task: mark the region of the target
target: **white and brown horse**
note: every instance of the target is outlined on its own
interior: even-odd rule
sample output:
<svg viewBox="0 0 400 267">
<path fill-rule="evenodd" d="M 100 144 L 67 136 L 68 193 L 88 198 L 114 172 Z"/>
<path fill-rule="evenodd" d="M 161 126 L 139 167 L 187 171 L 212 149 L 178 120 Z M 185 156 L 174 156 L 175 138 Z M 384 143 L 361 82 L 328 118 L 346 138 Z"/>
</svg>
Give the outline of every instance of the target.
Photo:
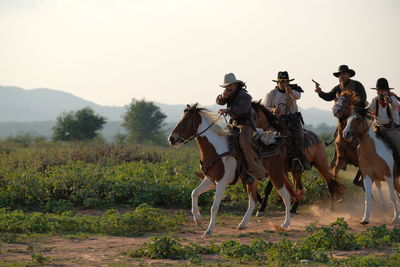
<svg viewBox="0 0 400 267">
<path fill-rule="evenodd" d="M 199 186 L 192 191 L 192 212 L 195 223 L 199 225 L 202 219 L 199 211 L 198 202 L 199 195 L 212 189 L 216 190 L 215 196 L 211 210 L 211 216 L 209 225 L 204 235 L 211 235 L 216 223 L 216 218 L 222 197 L 228 184 L 234 184 L 237 180 L 235 172 L 237 164 L 235 157 L 231 155 L 228 145 L 228 133 L 216 124 L 218 117 L 202 108 L 198 108 L 197 104 L 190 106 L 188 105 L 184 112 L 183 116 L 169 136 L 170 145 L 177 146 L 184 144 L 193 139 L 196 140 L 200 153 L 200 161 L 202 166 L 202 170 L 205 177 Z M 271 180 L 274 186 L 278 191 L 282 198 L 286 207 L 285 221 L 280 227 L 285 228 L 290 225 L 290 206 L 291 196 L 297 197 L 293 191 L 287 179 L 287 173 L 285 170 L 285 155 L 286 148 L 282 144 L 278 149 L 283 153 L 263 159 L 264 166 L 268 172 Z M 258 180 L 249 185 L 244 185 L 248 194 L 248 208 L 237 229 L 245 229 L 255 207 L 257 199 L 257 190 Z"/>
<path fill-rule="evenodd" d="M 353 113 L 347 120 L 347 124 L 343 131 L 343 137 L 349 140 L 357 138 L 359 145 L 357 149 L 359 166 L 362 176 L 365 192 L 365 209 L 363 218 L 360 224 L 368 224 L 370 215 L 372 195 L 372 183 L 381 181 L 385 181 L 388 183 L 390 198 L 393 204 L 394 210 L 394 216 L 392 222 L 396 224 L 400 223 L 400 219 L 399 215 L 400 208 L 397 202 L 400 191 L 400 183 L 397 168 L 400 166 L 395 166 L 395 161 L 392 150 L 386 145 L 382 139 L 378 137 L 376 133 L 372 130 L 368 121 L 366 111 L 361 113 Z"/>
</svg>

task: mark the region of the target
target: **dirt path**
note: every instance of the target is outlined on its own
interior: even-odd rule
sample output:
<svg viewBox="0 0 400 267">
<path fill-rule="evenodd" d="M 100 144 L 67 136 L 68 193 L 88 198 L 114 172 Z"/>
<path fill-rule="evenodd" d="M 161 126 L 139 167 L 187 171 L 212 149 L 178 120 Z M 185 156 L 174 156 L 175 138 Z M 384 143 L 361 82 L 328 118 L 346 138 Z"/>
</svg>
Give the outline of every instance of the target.
<svg viewBox="0 0 400 267">
<path fill-rule="evenodd" d="M 223 213 L 223 209 L 217 221 L 217 226 L 212 237 L 206 239 L 201 237 L 207 226 L 209 217 L 204 210 L 204 223 L 200 226 L 195 226 L 188 211 L 189 220 L 177 234 L 183 243 L 195 242 L 199 244 L 207 245 L 211 241 L 217 243 L 234 239 L 246 244 L 255 238 L 262 238 L 267 241 L 277 241 L 284 236 L 293 240 L 297 240 L 305 236 L 304 228 L 311 223 L 316 222 L 320 225 L 327 225 L 336 220 L 337 217 L 344 217 L 353 231 L 362 231 L 372 226 L 386 224 L 391 228 L 392 209 L 388 202 L 384 206 L 374 203 L 371 219 L 371 223 L 367 226 L 359 225 L 363 212 L 363 199 L 359 197 L 355 199 L 350 199 L 336 204 L 336 212 L 331 212 L 324 207 L 324 203 L 300 208 L 300 214 L 292 216 L 292 223 L 290 229 L 284 232 L 275 231 L 283 221 L 284 215 L 283 211 L 269 211 L 266 216 L 259 218 L 252 216 L 247 229 L 239 231 L 236 228 L 242 216 Z M 32 236 L 18 243 L 0 243 L 0 263 L 25 262 L 32 262 L 31 253 L 39 253 L 48 258 L 48 264 L 43 266 L 106 266 L 119 263 L 130 265 L 142 263 L 149 264 L 158 264 L 175 263 L 172 261 L 143 259 L 139 260 L 132 259 L 121 254 L 125 250 L 138 248 L 142 244 L 148 241 L 153 236 L 163 234 L 161 233 L 132 238 L 100 236 L 81 237 L 53 236 Z M 354 252 L 337 252 L 334 256 L 343 257 L 352 254 L 366 255 L 374 251 L 361 250 Z M 391 250 L 380 250 L 375 253 L 391 254 Z M 209 256 L 206 260 L 212 262 L 217 260 Z"/>
</svg>

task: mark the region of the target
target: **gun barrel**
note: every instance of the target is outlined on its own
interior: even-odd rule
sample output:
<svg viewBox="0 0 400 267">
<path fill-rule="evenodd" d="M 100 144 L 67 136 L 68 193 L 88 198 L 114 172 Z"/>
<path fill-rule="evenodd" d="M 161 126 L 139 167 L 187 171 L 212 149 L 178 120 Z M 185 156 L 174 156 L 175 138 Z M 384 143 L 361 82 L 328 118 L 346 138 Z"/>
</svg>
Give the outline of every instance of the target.
<svg viewBox="0 0 400 267">
<path fill-rule="evenodd" d="M 313 79 L 312 80 L 318 88 L 319 85 L 321 85 Z"/>
</svg>

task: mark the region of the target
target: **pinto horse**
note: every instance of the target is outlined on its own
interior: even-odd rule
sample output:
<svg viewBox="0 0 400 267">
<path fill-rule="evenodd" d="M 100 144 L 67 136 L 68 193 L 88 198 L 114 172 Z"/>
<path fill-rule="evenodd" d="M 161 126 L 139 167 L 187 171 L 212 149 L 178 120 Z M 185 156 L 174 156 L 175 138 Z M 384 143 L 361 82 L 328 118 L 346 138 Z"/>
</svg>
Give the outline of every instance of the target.
<svg viewBox="0 0 400 267">
<path fill-rule="evenodd" d="M 328 187 L 330 194 L 330 200 L 331 210 L 334 210 L 334 200 L 335 196 L 341 196 L 344 191 L 344 186 L 339 182 L 333 178 L 329 168 L 327 155 L 324 143 L 321 142 L 315 134 L 311 132 L 310 135 L 312 140 L 311 140 L 310 144 L 303 148 L 303 153 L 306 157 L 308 161 L 312 163 L 317 169 L 324 179 Z M 277 117 L 271 112 L 258 102 L 252 102 L 252 106 L 256 116 L 256 127 L 265 130 L 269 130 L 273 129 L 282 133 L 283 134 L 290 134 L 287 128 L 279 123 Z M 272 189 L 272 185 L 268 183 L 264 191 L 265 194 L 259 210 L 256 216 L 262 216 L 264 213 L 268 198 L 268 196 Z M 304 172 L 291 172 L 296 190 L 302 190 L 303 188 L 301 181 L 302 173 Z M 291 212 L 296 213 L 300 200 L 295 200 Z"/>
<path fill-rule="evenodd" d="M 196 140 L 200 154 L 200 161 L 204 178 L 200 185 L 192 191 L 192 212 L 195 223 L 199 225 L 202 219 L 199 211 L 198 202 L 199 195 L 212 189 L 216 190 L 215 196 L 211 210 L 211 217 L 208 227 L 203 236 L 210 236 L 216 224 L 216 218 L 222 197 L 228 184 L 233 184 L 237 182 L 236 172 L 237 162 L 228 146 L 228 133 L 215 123 L 219 117 L 203 108 L 199 108 L 196 104 L 186 108 L 182 117 L 171 133 L 168 139 L 172 146 L 178 146 L 186 143 L 193 139 Z M 281 227 L 286 229 L 290 224 L 290 207 L 291 197 L 297 197 L 289 183 L 285 169 L 286 147 L 282 144 L 279 148 L 279 154 L 269 157 L 263 159 L 264 166 L 267 171 L 274 186 L 278 191 L 282 198 L 286 208 L 285 220 Z M 242 220 L 237 228 L 244 229 L 247 225 L 255 206 L 257 199 L 257 186 L 260 182 L 257 180 L 249 185 L 244 185 L 248 195 L 248 208 Z"/>
<path fill-rule="evenodd" d="M 398 171 L 393 154 L 393 152 L 384 142 L 372 129 L 367 119 L 368 117 L 366 111 L 358 113 L 353 113 L 347 120 L 347 124 L 342 133 L 345 139 L 350 140 L 356 138 L 359 144 L 357 151 L 360 171 L 361 171 L 365 194 L 365 209 L 363 218 L 360 224 L 368 224 L 369 222 L 372 194 L 372 183 L 375 182 L 386 181 L 388 184 L 390 197 L 394 208 L 394 215 L 392 223 L 396 224 L 400 223 L 399 211 L 400 211 L 397 201 L 400 199 L 395 192 L 400 193 L 400 179 Z"/>
</svg>

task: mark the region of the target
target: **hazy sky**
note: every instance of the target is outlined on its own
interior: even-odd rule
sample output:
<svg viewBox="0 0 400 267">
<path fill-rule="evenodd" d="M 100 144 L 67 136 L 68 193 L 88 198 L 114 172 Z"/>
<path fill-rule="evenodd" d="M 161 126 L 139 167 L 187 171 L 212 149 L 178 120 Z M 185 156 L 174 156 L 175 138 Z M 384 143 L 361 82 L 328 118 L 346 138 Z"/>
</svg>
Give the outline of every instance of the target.
<svg viewBox="0 0 400 267">
<path fill-rule="evenodd" d="M 357 72 L 355 79 L 361 81 L 367 89 L 369 100 L 376 92 L 368 88 L 375 86 L 377 78 L 385 76 L 400 95 L 400 1 L 396 0 L 326 0 L 278 0 L 274 1 L 192 0 L 0 0 L 0 85 L 12 85 L 28 89 L 41 87 L 62 90 L 102 105 L 122 105 L 130 103 L 132 98 L 151 100 L 169 104 L 184 104 L 198 102 L 205 105 L 214 103 L 216 95 L 223 90 L 219 87 L 225 73 L 234 72 L 238 78 L 247 82 L 249 91 L 255 100 L 262 98 L 275 86 L 271 80 L 275 79 L 278 71 L 285 70 L 306 90 L 298 104 L 304 108 L 315 107 L 330 109 L 332 104 L 319 99 L 314 92 L 313 78 L 320 82 L 323 90 L 327 91 L 337 84 L 337 79 L 332 74 L 340 64 L 347 64 Z"/>
</svg>

